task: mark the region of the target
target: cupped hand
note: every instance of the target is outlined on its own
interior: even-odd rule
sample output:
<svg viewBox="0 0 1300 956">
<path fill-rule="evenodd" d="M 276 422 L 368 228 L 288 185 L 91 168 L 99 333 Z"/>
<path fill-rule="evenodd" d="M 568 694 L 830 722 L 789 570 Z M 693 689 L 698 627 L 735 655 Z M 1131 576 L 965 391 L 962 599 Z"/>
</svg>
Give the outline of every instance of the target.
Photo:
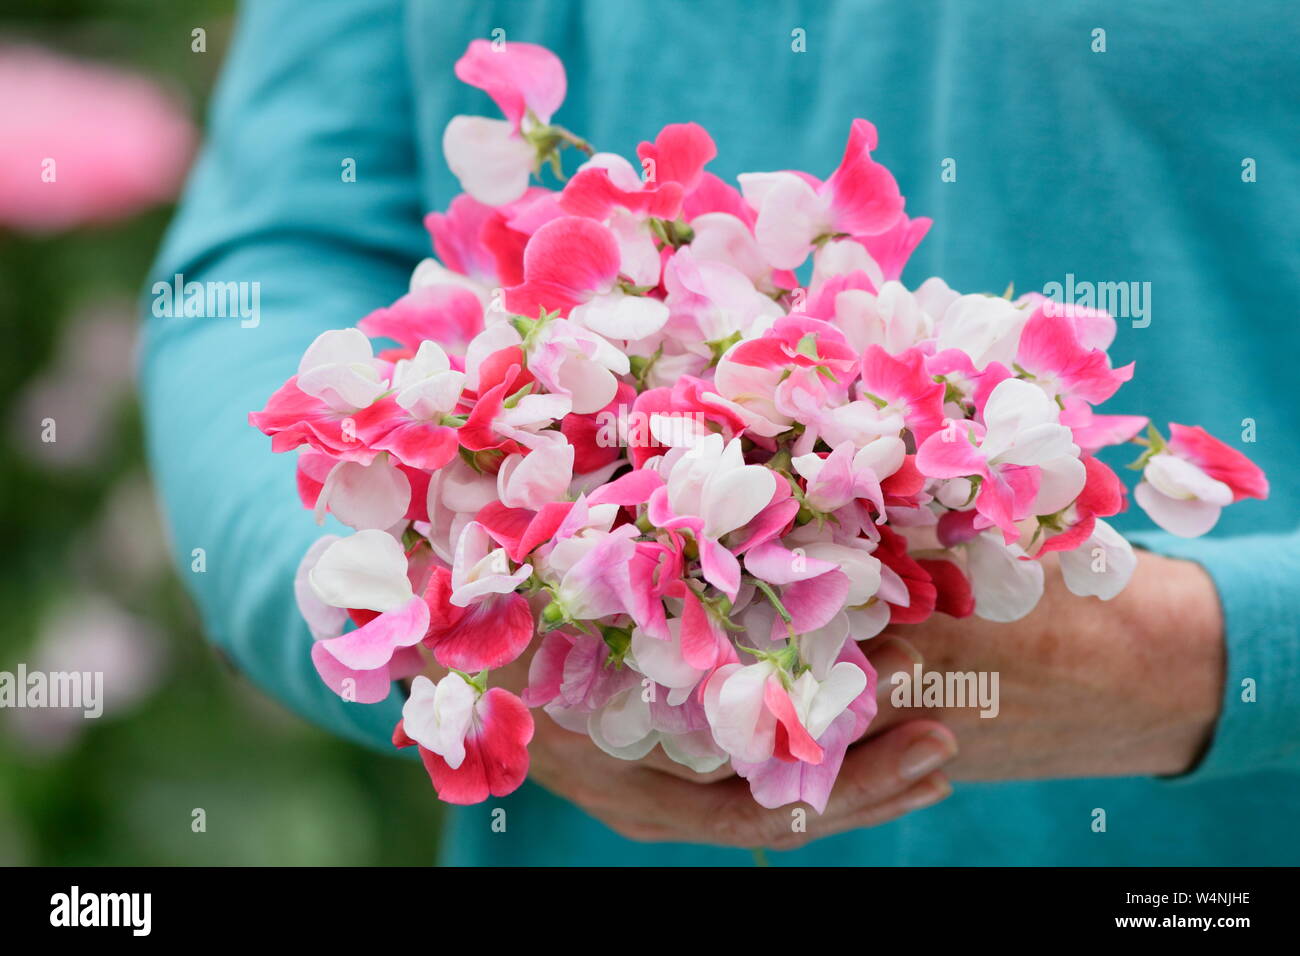
<svg viewBox="0 0 1300 956">
<path fill-rule="evenodd" d="M 704 775 L 669 760 L 658 748 L 640 761 L 627 761 L 604 753 L 585 735 L 565 730 L 540 711 L 535 711 L 535 734 L 530 746 L 530 779 L 571 802 L 624 837 L 639 841 L 692 843 L 750 848 L 794 849 L 816 839 L 849 830 L 881 824 L 943 800 L 952 791 L 940 768 L 956 753 L 956 738 L 942 724 L 930 719 L 910 719 L 882 704 L 879 714 L 864 739 L 849 749 L 824 814 L 819 815 L 802 803 L 769 810 L 755 803 L 748 784 L 725 767 Z M 868 655 L 879 674 L 882 695 L 890 686 L 888 677 L 897 672 L 909 673 L 920 655 L 903 640 L 880 639 L 870 646 Z M 493 684 L 518 691 L 526 681 L 526 663 L 520 662 L 493 672 Z"/>
</svg>

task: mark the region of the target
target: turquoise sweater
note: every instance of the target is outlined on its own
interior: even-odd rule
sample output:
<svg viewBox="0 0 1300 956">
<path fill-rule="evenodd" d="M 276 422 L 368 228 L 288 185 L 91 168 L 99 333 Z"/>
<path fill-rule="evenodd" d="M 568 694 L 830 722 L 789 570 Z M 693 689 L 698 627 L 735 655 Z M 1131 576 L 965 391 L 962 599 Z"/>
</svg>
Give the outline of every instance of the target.
<svg viewBox="0 0 1300 956">
<path fill-rule="evenodd" d="M 1149 535 L 1147 546 L 1199 560 L 1213 573 L 1227 613 L 1228 667 L 1223 714 L 1209 754 L 1192 773 L 1170 781 L 1142 778 L 961 785 L 947 802 L 889 825 L 821 841 L 773 862 L 857 864 L 1291 864 L 1300 863 L 1300 535 L 1296 534 L 1300 437 L 1293 371 L 1300 349 L 1300 272 L 1293 266 L 1300 209 L 1299 62 L 1292 45 L 1300 19 L 1294 0 L 1189 8 L 1177 0 L 1069 3 L 846 0 L 802 4 L 707 0 L 598 2 L 341 0 L 329 3 L 253 2 L 244 10 L 212 111 L 208 141 L 157 265 L 155 279 L 260 282 L 260 320 L 148 317 L 142 374 L 152 455 L 178 558 L 212 638 L 260 685 L 314 722 L 361 742 L 386 747 L 401 699 L 370 706 L 343 703 L 316 678 L 290 587 L 294 567 L 319 530 L 295 498 L 293 455 L 276 456 L 246 419 L 289 374 L 319 331 L 346 326 L 403 292 L 413 265 L 430 251 L 421 214 L 444 207 L 457 189 L 440 153 L 441 131 L 452 114 L 489 111 L 486 96 L 453 80 L 452 65 L 470 39 L 503 27 L 508 38 L 542 43 L 562 56 L 570 93 L 556 119 L 605 149 L 627 154 L 667 122 L 700 121 L 719 143 L 718 174 L 796 167 L 824 175 L 837 164 L 852 117 L 866 116 L 880 128 L 879 157 L 897 173 L 911 213 L 936 220 L 907 272 L 911 284 L 938 273 L 960 290 L 1043 289 L 1048 283 L 1135 282 L 1148 291 L 1121 320 L 1115 361 L 1138 360 L 1137 378 L 1108 409 L 1203 425 L 1243 448 L 1270 473 L 1273 498 L 1230 508 L 1211 539 L 1185 543 Z M 747 851 L 626 842 L 572 806 L 527 785 L 509 798 L 449 814 L 446 863 L 744 864 Z M 508 808 L 508 833 L 492 832 L 490 810 Z M 1093 808 L 1107 811 L 1106 833 L 1092 831 Z M 1253 420 L 1257 442 L 1241 446 L 1244 419 Z M 1151 527 L 1133 512 L 1120 525 L 1130 531 Z M 1258 699 L 1242 702 L 1241 681 L 1254 680 Z M 193 549 L 204 548 L 206 571 L 192 572 Z M 356 182 L 340 175 L 346 160 L 355 160 Z"/>
</svg>

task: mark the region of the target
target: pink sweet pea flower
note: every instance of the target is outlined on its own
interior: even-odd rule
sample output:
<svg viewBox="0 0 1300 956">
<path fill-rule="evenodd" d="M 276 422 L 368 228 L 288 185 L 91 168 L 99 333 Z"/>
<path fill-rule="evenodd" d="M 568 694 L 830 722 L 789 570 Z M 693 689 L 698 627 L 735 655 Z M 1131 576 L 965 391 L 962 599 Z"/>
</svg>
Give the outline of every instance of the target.
<svg viewBox="0 0 1300 956">
<path fill-rule="evenodd" d="M 1136 501 L 1160 527 L 1178 536 L 1195 537 L 1207 533 L 1216 523 L 1223 507 L 1247 497 L 1266 499 L 1269 489 L 1265 474 L 1243 454 L 1211 436 L 1200 427 L 1171 424 L 1169 442 L 1148 460 L 1135 493 Z"/>
<path fill-rule="evenodd" d="M 550 431 L 549 427 L 556 419 L 561 419 L 572 410 L 572 401 L 568 396 L 557 394 L 519 394 L 532 379 L 523 380 L 520 366 L 512 363 L 498 382 L 480 394 L 467 420 L 457 431 L 457 439 L 462 446 L 473 451 L 502 450 L 508 454 L 520 452 L 524 448 L 537 448 L 555 441 L 562 441 L 562 435 Z"/>
<path fill-rule="evenodd" d="M 637 670 L 668 690 L 667 702 L 676 705 L 685 701 L 700 681 L 712 668 L 712 661 L 707 666 L 698 666 L 686 658 L 683 645 L 684 622 L 679 617 L 667 620 L 668 639 L 664 640 L 651 635 L 639 628 L 634 629 L 631 636 L 631 661 Z M 716 660 L 718 648 L 714 645 L 711 652 L 700 656 Z"/>
<path fill-rule="evenodd" d="M 897 281 L 886 281 L 877 293 L 863 288 L 849 287 L 843 279 L 833 279 L 822 292 L 837 289 L 832 299 L 831 314 L 853 348 L 861 352 L 871 345 L 883 346 L 892 356 L 904 352 L 930 335 L 933 320 L 921 307 L 916 297 Z M 818 308 L 825 309 L 825 305 L 818 303 Z"/>
<path fill-rule="evenodd" d="M 491 796 L 504 797 L 518 788 L 527 776 L 529 761 L 527 746 L 533 737 L 534 725 L 530 712 L 518 697 L 501 688 L 491 688 L 482 693 L 455 671 L 435 684 L 423 675 L 416 676 L 393 738 L 396 747 L 416 746 L 440 800 L 462 806 L 479 803 Z"/>
<path fill-rule="evenodd" d="M 756 289 L 748 277 L 729 263 L 697 258 L 693 245 L 677 250 L 664 268 L 664 284 L 667 294 L 665 301 L 671 316 L 665 332 L 680 341 L 686 349 L 696 351 L 706 359 L 711 358 L 709 344 L 723 341 L 737 333 L 750 337 L 783 315 L 779 305 Z"/>
<path fill-rule="evenodd" d="M 414 593 L 407 575 L 407 561 L 400 544 L 391 536 L 381 531 L 363 530 L 349 537 L 331 542 L 322 552 L 307 576 L 313 595 L 323 606 L 379 612 L 369 622 L 349 633 L 317 641 L 312 648 L 312 660 L 325 683 L 344 699 L 374 704 L 387 698 L 392 681 L 402 674 L 393 672 L 393 667 L 406 663 L 401 652 L 421 642 L 429 625 L 429 607 Z"/>
<path fill-rule="evenodd" d="M 618 154 L 597 153 L 584 163 L 565 186 L 559 200 L 561 208 L 570 215 L 583 216 L 602 221 L 610 218 L 617 208 L 641 218 L 675 219 L 680 209 L 683 193 L 681 185 L 673 182 L 642 181 L 630 163 Z"/>
<path fill-rule="evenodd" d="M 546 124 L 563 101 L 567 87 L 563 64 L 549 51 L 537 45 L 512 41 L 497 47 L 491 41 L 475 39 L 455 66 L 457 78 L 488 93 L 506 117 L 505 121 L 473 116 L 454 116 L 444 132 L 443 147 L 448 164 L 467 194 L 488 206 L 499 206 L 516 200 L 527 190 L 529 178 L 538 160 L 538 149 L 526 136 Z"/>
<path fill-rule="evenodd" d="M 541 447 L 525 455 L 511 455 L 502 461 L 497 474 L 499 500 L 506 508 L 520 508 L 538 511 L 549 503 L 561 501 L 567 492 L 573 474 L 574 448 L 566 443 L 552 443 Z"/>
<path fill-rule="evenodd" d="M 1215 438 L 1199 426 L 1187 426 L 1171 423 L 1169 427 L 1170 435 L 1167 445 L 1170 452 L 1195 465 L 1212 478 L 1225 484 L 1231 489 L 1233 502 L 1247 498 L 1266 499 L 1269 492 L 1269 484 L 1263 471 L 1243 454 Z"/>
<path fill-rule="evenodd" d="M 1070 430 L 1059 424 L 1059 407 L 1038 387 L 1017 379 L 1006 379 L 994 389 L 983 409 L 984 427 L 970 421 L 955 421 L 925 440 L 918 451 L 916 465 L 928 478 L 982 478 L 975 506 L 981 515 L 1002 530 L 1009 543 L 1020 536 L 1015 522 L 1029 513 L 1041 485 L 1040 473 L 1027 470 L 1032 466 L 1053 469 L 1060 463 L 1063 487 L 1074 481 L 1075 487 L 1060 492 L 1068 504 L 1083 486 L 1084 468 L 1078 461 L 1079 449 L 1072 443 Z"/>
<path fill-rule="evenodd" d="M 473 291 L 458 285 L 439 284 L 415 288 L 389 306 L 370 313 L 357 323 L 357 328 L 371 338 L 389 338 L 399 343 L 401 350 L 400 354 L 381 353 L 390 358 L 411 358 L 424 342 L 433 342 L 454 355 L 463 356 L 468 343 L 483 330 L 483 306 Z"/>
<path fill-rule="evenodd" d="M 1086 456 L 1081 459 L 1086 475 L 1085 483 L 1077 498 L 1052 522 L 1052 526 L 1064 528 L 1044 540 L 1037 552 L 1038 555 L 1054 551 L 1072 551 L 1079 548 L 1092 534 L 1094 526 L 1099 518 L 1113 516 L 1126 508 L 1126 491 L 1118 476 L 1107 466 L 1094 457 Z M 942 529 L 939 534 L 941 543 L 947 544 Z M 945 516 L 939 520 L 941 529 L 944 523 Z"/>
<path fill-rule="evenodd" d="M 424 218 L 424 224 L 430 235 L 438 262 L 453 274 L 470 280 L 483 287 L 490 289 L 501 282 L 496 258 L 484 240 L 484 227 L 500 207 L 489 206 L 466 194 L 461 194 L 452 199 L 445 213 L 431 212 Z"/>
<path fill-rule="evenodd" d="M 932 226 L 934 220 L 924 217 L 912 219 L 902 212 L 892 226 L 880 233 L 855 237 L 866 249 L 872 260 L 878 264 L 885 280 L 896 280 L 900 278 L 904 268 L 911 255 Z"/>
<path fill-rule="evenodd" d="M 805 479 L 804 503 L 809 509 L 822 514 L 837 513 L 863 499 L 875 506 L 877 523 L 883 523 L 886 518 L 884 498 L 879 479 L 871 463 L 884 447 L 879 441 L 860 450 L 851 442 L 841 442 L 826 456 L 814 453 L 793 458 L 792 464 L 798 474 Z M 855 515 L 846 514 L 842 523 L 857 530 L 863 522 Z M 902 451 L 891 444 L 890 448 Z"/>
<path fill-rule="evenodd" d="M 535 561 L 540 576 L 548 583 L 552 596 L 551 604 L 542 614 L 544 625 L 550 627 L 574 621 L 594 620 L 631 611 L 631 563 L 636 553 L 637 527 L 624 524 L 611 530 L 618 511 L 617 505 L 605 504 L 589 508 L 581 498 L 569 512 L 555 533 L 555 545 Z"/>
<path fill-rule="evenodd" d="M 822 369 L 833 377 L 847 376 L 858 363 L 858 356 L 838 329 L 826 322 L 806 316 L 790 315 L 779 319 L 762 336 L 739 343 L 727 355 L 732 362 L 770 369 Z"/>
<path fill-rule="evenodd" d="M 1115 370 L 1111 368 L 1109 357 L 1103 349 L 1086 347 L 1080 342 L 1074 324 L 1064 316 L 1056 313 L 1045 305 L 1040 305 L 1030 316 L 1020 335 L 1016 364 L 1052 397 L 1077 398 L 1096 406 L 1112 397 L 1122 384 L 1132 379 L 1134 362 Z"/>
<path fill-rule="evenodd" d="M 556 311 L 590 330 L 611 339 L 636 340 L 656 333 L 668 319 L 668 308 L 658 299 L 625 293 L 618 286 L 622 257 L 617 236 L 606 226 L 590 218 L 567 216 L 547 222 L 530 239 L 524 253 L 524 283 L 506 289 L 505 304 L 510 312 L 535 319 L 543 312 Z"/>
<path fill-rule="evenodd" d="M 341 408 L 333 408 L 322 399 L 304 392 L 299 386 L 299 376 L 293 376 L 269 398 L 264 409 L 249 414 L 249 422 L 271 438 L 273 452 L 286 452 L 305 445 L 331 459 L 369 464 L 381 452 L 373 446 L 392 428 L 392 418 L 401 412 L 391 395 L 379 398 L 363 408 L 352 408 L 340 401 Z M 359 388 L 368 388 L 363 380 Z"/>
<path fill-rule="evenodd" d="M 1102 448 L 1125 443 L 1131 440 L 1150 424 L 1146 416 L 1122 415 L 1104 415 L 1095 413 L 1090 405 L 1081 399 L 1066 398 L 1061 415 L 1061 423 L 1071 427 L 1074 442 L 1087 454 L 1094 454 Z"/>
<path fill-rule="evenodd" d="M 704 167 L 717 155 L 716 144 L 704 128 L 695 123 L 667 124 L 657 136 L 654 143 L 642 142 L 637 146 L 637 155 L 647 172 L 647 181 L 655 183 L 675 183 L 681 186 L 683 193 L 689 195 L 702 183 Z"/>
<path fill-rule="evenodd" d="M 944 427 L 944 384 L 934 381 L 932 373 L 925 367 L 925 356 L 919 349 L 911 348 L 893 356 L 880 345 L 874 344 L 866 348 L 861 360 L 861 392 L 872 400 L 885 403 L 880 411 L 886 415 L 896 415 L 912 433 L 918 445 L 924 444 L 928 438 Z"/>
<path fill-rule="evenodd" d="M 519 657 L 535 633 L 535 623 L 527 599 L 515 590 L 532 576 L 533 569 L 528 563 L 511 572 L 509 556 L 504 549 L 492 547 L 493 542 L 483 525 L 470 521 L 461 533 L 450 573 L 440 568 L 435 569 L 425 594 L 432 616 L 426 643 L 442 666 L 470 672 L 503 666 Z"/>
<path fill-rule="evenodd" d="M 742 174 L 739 178 L 745 198 L 757 211 L 756 235 L 770 262 L 777 268 L 794 269 L 802 265 L 817 238 L 839 234 L 855 236 L 881 233 L 893 226 L 903 211 L 903 201 L 896 182 L 887 169 L 869 157 L 877 142 L 876 130 L 867 120 L 854 120 L 842 163 L 824 184 L 810 176 L 790 172 Z"/>
</svg>

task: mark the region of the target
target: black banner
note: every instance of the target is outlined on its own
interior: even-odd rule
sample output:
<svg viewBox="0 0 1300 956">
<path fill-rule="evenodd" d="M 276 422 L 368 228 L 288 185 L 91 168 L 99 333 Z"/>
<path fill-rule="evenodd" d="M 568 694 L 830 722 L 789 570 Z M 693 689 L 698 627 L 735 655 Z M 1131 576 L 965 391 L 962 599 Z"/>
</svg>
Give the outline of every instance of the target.
<svg viewBox="0 0 1300 956">
<path fill-rule="evenodd" d="M 765 916 L 786 921 L 862 918 L 865 945 L 880 937 L 967 941 L 1061 939 L 1107 934 L 1178 939 L 1194 933 L 1230 942 L 1236 933 L 1286 929 L 1295 918 L 1288 905 L 1296 872 L 1285 869 L 927 869 L 852 870 L 810 869 L 784 874 L 776 867 L 713 871 L 705 869 L 676 871 L 571 869 L 543 876 L 526 870 L 429 870 L 425 871 L 221 869 L 11 869 L 4 872 L 0 906 L 6 929 L 81 938 L 234 941 L 283 938 L 299 942 L 388 939 L 414 925 L 443 939 L 441 922 L 474 932 L 487 946 L 580 916 L 584 935 L 671 926 L 679 916 L 698 928 L 703 912 L 717 913 L 727 934 Z"/>
</svg>

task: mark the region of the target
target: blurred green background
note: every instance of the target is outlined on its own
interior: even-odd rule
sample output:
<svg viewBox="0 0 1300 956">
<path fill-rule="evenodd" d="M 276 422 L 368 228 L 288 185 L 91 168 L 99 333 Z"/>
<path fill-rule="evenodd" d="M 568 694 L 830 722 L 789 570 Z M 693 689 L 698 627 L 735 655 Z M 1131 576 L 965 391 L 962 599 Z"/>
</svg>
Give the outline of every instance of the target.
<svg viewBox="0 0 1300 956">
<path fill-rule="evenodd" d="M 0 227 L 0 384 L 6 417 L 0 428 L 0 608 L 0 668 L 105 669 L 106 715 L 93 721 L 64 712 L 0 709 L 0 864 L 250 864 L 430 864 L 436 849 L 439 812 L 426 776 L 418 766 L 336 740 L 296 718 L 228 669 L 203 637 L 194 610 L 171 568 L 146 471 L 133 377 L 138 295 L 172 209 L 158 204 L 116 221 L 46 232 Z M 198 127 L 230 33 L 234 4 L 226 0 L 8 0 L 0 21 L 0 44 L 25 43 L 147 75 L 173 97 Z M 42 420 L 57 421 L 56 442 L 42 442 Z M 206 30 L 206 53 L 191 50 L 193 29 Z M 193 832 L 193 809 L 206 813 L 206 832 Z"/>
</svg>

